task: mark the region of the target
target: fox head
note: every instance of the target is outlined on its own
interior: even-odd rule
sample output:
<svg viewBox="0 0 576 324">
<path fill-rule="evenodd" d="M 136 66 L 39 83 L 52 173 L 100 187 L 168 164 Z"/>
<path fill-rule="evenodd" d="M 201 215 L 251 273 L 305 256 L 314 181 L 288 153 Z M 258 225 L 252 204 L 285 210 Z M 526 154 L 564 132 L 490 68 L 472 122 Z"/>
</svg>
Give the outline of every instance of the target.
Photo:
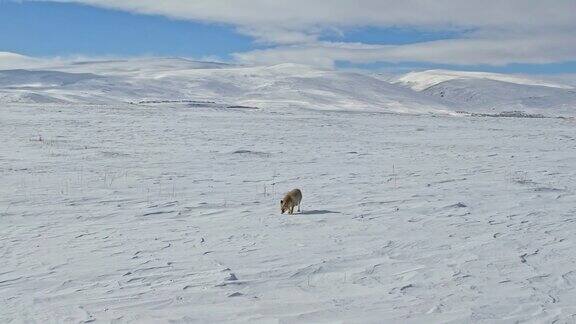
<svg viewBox="0 0 576 324">
<path fill-rule="evenodd" d="M 289 198 L 280 201 L 281 213 L 283 214 L 287 211 L 289 210 L 290 206 L 290 200 Z"/>
</svg>

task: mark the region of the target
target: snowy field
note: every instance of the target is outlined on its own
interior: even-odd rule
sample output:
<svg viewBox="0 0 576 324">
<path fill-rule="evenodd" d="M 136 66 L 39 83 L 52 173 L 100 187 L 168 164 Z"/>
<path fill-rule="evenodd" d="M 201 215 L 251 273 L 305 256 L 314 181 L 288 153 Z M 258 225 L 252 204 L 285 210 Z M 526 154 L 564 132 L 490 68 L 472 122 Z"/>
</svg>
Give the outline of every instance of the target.
<svg viewBox="0 0 576 324">
<path fill-rule="evenodd" d="M 187 323 L 239 322 L 286 323 L 449 323 L 576 322 L 576 204 L 576 122 L 564 119 L 485 118 L 269 109 L 264 110 L 142 106 L 2 105 L 0 121 L 0 259 L 0 322 L 76 323 L 80 322 Z M 297 186 L 303 190 L 303 214 L 279 215 L 280 194 Z"/>
</svg>

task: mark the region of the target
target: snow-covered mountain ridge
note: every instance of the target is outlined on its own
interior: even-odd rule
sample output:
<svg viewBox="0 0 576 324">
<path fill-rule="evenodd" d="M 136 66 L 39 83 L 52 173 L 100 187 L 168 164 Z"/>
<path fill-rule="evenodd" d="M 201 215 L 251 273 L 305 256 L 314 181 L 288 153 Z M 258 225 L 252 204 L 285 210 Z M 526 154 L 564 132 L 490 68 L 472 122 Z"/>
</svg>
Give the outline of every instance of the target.
<svg viewBox="0 0 576 324">
<path fill-rule="evenodd" d="M 517 111 L 530 114 L 573 116 L 576 109 L 576 90 L 571 86 L 522 76 L 491 73 L 430 70 L 431 71 L 415 72 L 409 73 L 392 82 L 401 84 L 418 92 L 440 100 L 444 105 L 456 110 L 478 113 L 499 113 L 509 111 Z"/>
<path fill-rule="evenodd" d="M 540 80 L 528 77 L 495 73 L 460 71 L 438 70 L 426 70 L 428 71 L 412 72 L 408 73 L 398 78 L 398 82 L 408 85 L 413 89 L 417 91 L 422 91 L 444 82 L 454 80 L 471 80 L 475 79 L 490 80 L 522 85 L 541 86 L 565 89 L 573 89 L 572 86 Z"/>
<path fill-rule="evenodd" d="M 0 103 L 117 104 L 126 103 L 192 101 L 212 101 L 226 106 L 235 105 L 282 109 L 301 108 L 322 110 L 367 111 L 418 114 L 453 114 L 457 112 L 487 113 L 513 111 L 550 116 L 565 115 L 575 116 L 576 106 L 576 90 L 573 86 L 521 76 L 490 73 L 435 70 L 409 73 L 391 80 L 382 79 L 368 73 L 321 69 L 303 65 L 289 63 L 270 66 L 241 66 L 222 63 L 194 61 L 182 58 L 141 58 L 95 61 L 59 62 L 40 65 L 30 63 L 30 68 L 18 66 L 13 69 L 0 70 Z M 0 56 L 0 63 L 19 58 L 8 55 Z"/>
</svg>

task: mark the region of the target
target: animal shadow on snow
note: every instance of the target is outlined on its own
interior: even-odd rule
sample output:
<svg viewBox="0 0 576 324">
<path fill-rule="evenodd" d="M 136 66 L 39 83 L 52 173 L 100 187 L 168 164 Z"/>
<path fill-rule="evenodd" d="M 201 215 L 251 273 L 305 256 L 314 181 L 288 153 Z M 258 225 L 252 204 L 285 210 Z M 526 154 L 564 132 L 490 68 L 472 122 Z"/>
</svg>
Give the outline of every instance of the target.
<svg viewBox="0 0 576 324">
<path fill-rule="evenodd" d="M 340 214 L 340 212 L 333 211 L 327 210 L 304 210 L 299 214 L 306 215 L 314 215 L 331 214 Z"/>
</svg>

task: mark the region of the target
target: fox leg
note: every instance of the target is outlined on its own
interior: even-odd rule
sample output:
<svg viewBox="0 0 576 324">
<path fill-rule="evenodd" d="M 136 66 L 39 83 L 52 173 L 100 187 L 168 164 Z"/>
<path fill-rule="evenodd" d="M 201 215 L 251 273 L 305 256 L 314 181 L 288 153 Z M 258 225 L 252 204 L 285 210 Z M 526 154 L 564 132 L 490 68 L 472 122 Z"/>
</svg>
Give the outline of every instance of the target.
<svg viewBox="0 0 576 324">
<path fill-rule="evenodd" d="M 294 207 L 293 205 L 290 209 L 290 214 L 293 214 L 293 211 Z"/>
<path fill-rule="evenodd" d="M 299 206 L 298 204 L 298 208 L 297 212 L 301 212 L 300 204 Z"/>
</svg>

